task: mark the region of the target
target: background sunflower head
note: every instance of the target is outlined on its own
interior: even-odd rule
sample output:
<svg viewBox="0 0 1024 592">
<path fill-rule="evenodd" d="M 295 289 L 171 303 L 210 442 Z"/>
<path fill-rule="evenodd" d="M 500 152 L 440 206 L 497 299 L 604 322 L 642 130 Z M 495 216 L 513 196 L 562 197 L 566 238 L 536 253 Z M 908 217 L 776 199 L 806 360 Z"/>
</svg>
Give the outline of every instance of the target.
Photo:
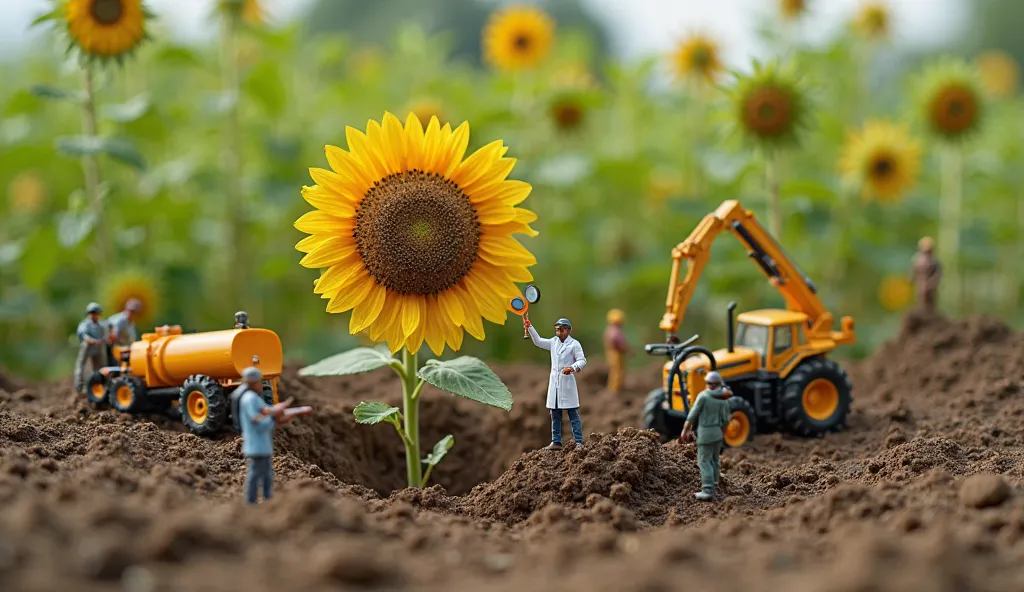
<svg viewBox="0 0 1024 592">
<path fill-rule="evenodd" d="M 842 150 L 839 165 L 845 181 L 860 188 L 865 199 L 873 198 L 882 201 L 895 201 L 915 185 L 920 172 L 922 153 L 921 145 L 910 136 L 906 127 L 885 121 L 868 121 L 861 131 L 851 133 Z"/>
<path fill-rule="evenodd" d="M 440 101 L 427 97 L 412 100 L 408 105 L 406 111 L 415 114 L 423 127 L 427 126 L 432 118 L 436 117 L 441 124 L 447 123 L 448 117 Z"/>
<path fill-rule="evenodd" d="M 807 12 L 809 0 L 779 0 L 779 10 L 784 19 L 789 20 L 795 20 L 799 18 Z"/>
<path fill-rule="evenodd" d="M 108 316 L 123 310 L 125 303 L 132 298 L 138 299 L 141 303 L 141 308 L 136 315 L 135 320 L 136 325 L 140 330 L 140 334 L 144 331 L 146 326 L 155 320 L 160 306 L 159 285 L 155 277 L 147 271 L 140 269 L 128 269 L 113 274 L 102 280 L 101 289 L 103 296 L 104 315 Z"/>
<path fill-rule="evenodd" d="M 992 50 L 980 54 L 975 60 L 975 67 L 977 68 L 981 85 L 988 94 L 997 98 L 1007 98 L 1017 94 L 1020 84 L 1020 69 L 1015 59 L 1004 51 Z"/>
<path fill-rule="evenodd" d="M 930 134 L 945 141 L 959 141 L 979 130 L 983 122 L 984 110 L 984 98 L 977 70 L 973 68 L 964 60 L 957 58 L 950 58 L 933 62 L 920 73 L 915 81 L 919 117 Z"/>
<path fill-rule="evenodd" d="M 310 168 L 315 185 L 302 188 L 303 198 L 316 209 L 297 219 L 295 228 L 310 235 L 295 246 L 304 254 L 301 266 L 326 270 L 315 283 L 314 292 L 329 300 L 326 309 L 330 314 L 352 311 L 348 330 L 355 335 L 367 330 L 371 341 L 386 341 L 392 353 L 404 347 L 415 354 L 424 342 L 439 356 L 447 344 L 453 351 L 460 349 L 464 330 L 481 341 L 485 338 L 483 319 L 504 325 L 509 299 L 521 295 L 515 283 L 533 279 L 528 269 L 537 259 L 511 235 L 537 233 L 529 225 L 537 215 L 519 206 L 533 189 L 525 182 L 506 179 L 515 163 L 500 140 L 489 143 L 464 159 L 469 143 L 469 123 L 463 123 L 454 130 L 432 118 L 425 130 L 416 115 L 410 112 L 404 125 L 388 112 L 380 122 L 369 120 L 366 132 L 347 127 L 348 151 L 327 145 L 326 154 L 331 170 Z"/>
<path fill-rule="evenodd" d="M 48 199 L 45 181 L 39 176 L 30 172 L 22 172 L 12 179 L 7 188 L 7 198 L 10 211 L 17 214 L 35 214 L 44 208 Z"/>
<path fill-rule="evenodd" d="M 673 71 L 677 80 L 683 81 L 694 79 L 713 83 L 724 70 L 719 54 L 719 45 L 709 36 L 698 33 L 680 41 L 671 55 Z"/>
<path fill-rule="evenodd" d="M 141 0 L 55 0 L 56 8 L 36 21 L 40 23 L 50 21 L 57 22 L 70 39 L 69 48 L 77 48 L 83 57 L 89 60 L 114 60 L 120 63 L 127 57 L 133 54 L 144 41 L 149 39 L 146 22 L 154 16 Z"/>
<path fill-rule="evenodd" d="M 748 75 L 736 74 L 736 82 L 733 88 L 729 91 L 733 115 L 733 125 L 747 138 L 762 146 L 780 146 L 794 144 L 798 141 L 799 133 L 806 125 L 809 118 L 810 103 L 807 92 L 792 63 L 787 66 L 774 62 L 764 65 L 755 60 L 752 73 Z"/>
<path fill-rule="evenodd" d="M 878 289 L 878 296 L 880 304 L 886 309 L 890 311 L 896 311 L 902 309 L 908 305 L 913 298 L 913 286 L 906 277 L 898 275 L 888 275 L 883 278 L 880 283 Z"/>
<path fill-rule="evenodd" d="M 219 6 L 222 12 L 231 16 L 238 18 L 243 22 L 251 26 L 257 26 L 263 23 L 265 19 L 265 12 L 259 0 L 219 0 Z"/>
<path fill-rule="evenodd" d="M 856 31 L 865 37 L 875 40 L 883 40 L 888 38 L 891 32 L 891 12 L 887 2 L 873 1 L 862 5 L 854 20 L 854 27 Z"/>
<path fill-rule="evenodd" d="M 549 55 L 554 38 L 555 24 L 549 15 L 537 7 L 526 5 L 511 5 L 495 12 L 490 18 L 483 31 L 483 45 L 485 61 L 502 70 L 517 70 L 535 67 Z"/>
</svg>

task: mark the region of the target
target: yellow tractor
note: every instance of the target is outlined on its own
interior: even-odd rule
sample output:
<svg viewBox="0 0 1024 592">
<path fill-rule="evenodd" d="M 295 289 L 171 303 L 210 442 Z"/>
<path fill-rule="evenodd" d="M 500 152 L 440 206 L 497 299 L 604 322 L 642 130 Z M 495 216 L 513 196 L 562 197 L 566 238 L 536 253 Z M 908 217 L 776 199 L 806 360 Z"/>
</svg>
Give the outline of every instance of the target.
<svg viewBox="0 0 1024 592">
<path fill-rule="evenodd" d="M 839 345 L 855 342 L 853 318 L 842 317 L 840 331 L 833 330 L 833 316 L 818 298 L 816 287 L 753 216 L 734 199 L 723 202 L 716 211 L 706 216 L 688 238 L 672 250 L 673 263 L 665 313 L 659 325 L 667 334 L 666 343 L 645 345 L 645 351 L 652 355 L 666 355 L 669 359 L 663 367 L 663 385 L 649 393 L 643 408 L 643 428 L 657 430 L 665 441 L 678 437 L 694 399 L 705 388 L 704 375 L 715 369 L 734 393 L 729 399 L 733 415 L 725 433 L 726 446 L 741 447 L 757 433 L 784 430 L 806 438 L 843 429 L 852 403 L 852 384 L 845 370 L 827 355 Z M 707 263 L 713 241 L 723 231 L 731 232 L 746 248 L 751 259 L 783 297 L 787 309 L 766 309 L 740 313 L 733 321 L 735 302 L 728 305 L 728 347 L 712 351 L 695 343 L 698 335 L 681 343 L 676 335 L 696 285 Z M 682 261 L 686 261 L 685 276 L 680 280 Z"/>
</svg>

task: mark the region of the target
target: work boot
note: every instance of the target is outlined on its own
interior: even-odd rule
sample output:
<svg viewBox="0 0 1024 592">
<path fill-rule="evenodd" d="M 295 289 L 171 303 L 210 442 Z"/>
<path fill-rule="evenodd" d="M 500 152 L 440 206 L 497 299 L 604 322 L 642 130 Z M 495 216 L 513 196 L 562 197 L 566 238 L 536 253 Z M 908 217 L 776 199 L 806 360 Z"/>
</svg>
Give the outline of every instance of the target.
<svg viewBox="0 0 1024 592">
<path fill-rule="evenodd" d="M 714 501 L 714 488 L 705 488 L 695 494 L 695 498 L 700 501 Z"/>
<path fill-rule="evenodd" d="M 545 446 L 545 450 L 561 450 L 562 448 L 562 444 L 553 442 L 546 447 Z"/>
</svg>

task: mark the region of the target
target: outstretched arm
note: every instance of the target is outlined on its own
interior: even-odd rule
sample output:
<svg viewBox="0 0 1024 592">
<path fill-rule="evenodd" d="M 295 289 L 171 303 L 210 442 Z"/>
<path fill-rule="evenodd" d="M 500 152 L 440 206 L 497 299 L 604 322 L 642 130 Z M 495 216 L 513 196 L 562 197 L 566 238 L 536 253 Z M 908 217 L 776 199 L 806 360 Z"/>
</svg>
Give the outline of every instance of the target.
<svg viewBox="0 0 1024 592">
<path fill-rule="evenodd" d="M 535 328 L 531 324 L 528 328 L 529 335 L 530 335 L 533 342 L 536 346 L 542 349 L 549 350 L 551 349 L 551 344 L 550 339 L 540 337 L 538 333 Z"/>
</svg>

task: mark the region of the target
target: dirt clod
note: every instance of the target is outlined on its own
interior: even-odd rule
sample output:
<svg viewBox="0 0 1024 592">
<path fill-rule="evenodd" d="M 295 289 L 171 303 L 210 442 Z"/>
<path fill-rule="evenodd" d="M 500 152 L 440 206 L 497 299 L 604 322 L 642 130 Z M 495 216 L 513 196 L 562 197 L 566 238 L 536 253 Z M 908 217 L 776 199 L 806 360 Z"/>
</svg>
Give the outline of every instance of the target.
<svg viewBox="0 0 1024 592">
<path fill-rule="evenodd" d="M 960 488 L 960 497 L 965 506 L 976 508 L 983 508 L 1000 505 L 1010 497 L 1012 492 L 1010 486 L 1001 475 L 987 474 L 978 474 L 966 478 Z"/>
</svg>

